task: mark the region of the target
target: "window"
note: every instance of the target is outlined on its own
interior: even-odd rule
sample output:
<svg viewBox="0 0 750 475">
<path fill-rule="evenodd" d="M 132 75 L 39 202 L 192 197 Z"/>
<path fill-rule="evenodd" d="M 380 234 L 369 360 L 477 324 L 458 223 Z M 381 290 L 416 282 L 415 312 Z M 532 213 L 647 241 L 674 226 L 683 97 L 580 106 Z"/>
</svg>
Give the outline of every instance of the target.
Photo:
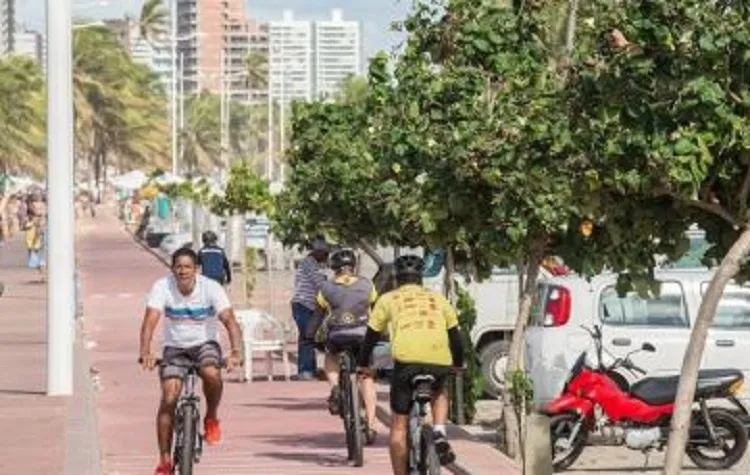
<svg viewBox="0 0 750 475">
<path fill-rule="evenodd" d="M 614 286 L 607 287 L 601 294 L 598 311 L 600 320 L 603 324 L 617 326 L 679 327 L 686 328 L 690 326 L 686 308 L 683 287 L 678 282 L 661 282 L 660 287 L 660 296 L 657 298 L 643 299 L 636 292 L 630 292 L 620 299 Z"/>
<path fill-rule="evenodd" d="M 750 328 L 750 287 L 733 284 L 728 284 L 719 302 L 714 320 L 712 326 L 717 328 L 734 329 L 741 329 Z M 707 281 L 701 284 L 701 295 L 704 296 L 709 284 Z"/>
</svg>

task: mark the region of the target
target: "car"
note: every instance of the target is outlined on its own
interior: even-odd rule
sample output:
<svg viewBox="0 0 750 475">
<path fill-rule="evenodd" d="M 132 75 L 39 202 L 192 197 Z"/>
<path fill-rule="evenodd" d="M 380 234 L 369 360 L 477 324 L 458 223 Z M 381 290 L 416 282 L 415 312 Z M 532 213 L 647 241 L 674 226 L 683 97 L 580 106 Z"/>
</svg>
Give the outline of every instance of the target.
<svg viewBox="0 0 750 475">
<path fill-rule="evenodd" d="M 159 247 L 162 253 L 170 257 L 177 249 L 184 247 L 192 247 L 192 233 L 186 232 L 174 233 L 168 235 L 163 238 Z"/>
<path fill-rule="evenodd" d="M 547 278 L 538 285 L 536 302 L 525 338 L 526 368 L 533 382 L 535 403 L 542 404 L 556 397 L 562 389 L 576 358 L 590 347 L 590 337 L 584 327 L 601 326 L 605 350 L 615 357 L 621 357 L 649 342 L 656 348 L 656 353 L 637 353 L 632 356 L 634 363 L 644 369 L 649 377 L 680 374 L 684 356 L 702 299 L 714 274 L 713 269 L 676 268 L 654 270 L 659 292 L 647 299 L 631 291 L 620 297 L 616 289 L 617 275 L 613 273 L 598 275 L 590 280 L 577 276 Z M 719 303 L 715 319 L 710 329 L 701 365 L 703 369 L 733 368 L 742 371 L 746 379 L 750 378 L 750 301 L 750 287 L 731 283 L 726 289 Z M 746 385 L 739 398 L 749 408 L 750 394 Z M 627 384 L 629 375 L 621 374 Z"/>
</svg>

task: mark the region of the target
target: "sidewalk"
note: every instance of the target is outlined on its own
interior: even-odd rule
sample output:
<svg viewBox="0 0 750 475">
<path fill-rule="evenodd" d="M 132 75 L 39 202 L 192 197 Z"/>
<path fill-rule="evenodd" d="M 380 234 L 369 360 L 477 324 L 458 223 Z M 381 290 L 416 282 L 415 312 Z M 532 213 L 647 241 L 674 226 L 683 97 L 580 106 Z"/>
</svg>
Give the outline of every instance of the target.
<svg viewBox="0 0 750 475">
<path fill-rule="evenodd" d="M 98 475 L 98 447 L 96 443 L 96 427 L 86 354 L 78 338 L 75 345 L 74 378 L 74 397 L 49 397 L 45 395 L 46 381 L 46 284 L 39 282 L 39 273 L 26 267 L 26 251 L 20 235 L 0 250 L 0 279 L 5 285 L 5 292 L 0 301 L 0 358 L 3 362 L 3 370 L 0 374 L 0 425 L 5 429 L 0 432 L 0 474 L 22 473 L 33 475 L 65 474 L 70 475 Z"/>
<path fill-rule="evenodd" d="M 92 351 L 93 364 L 99 372 L 101 388 L 98 397 L 98 414 L 105 473 L 111 475 L 138 475 L 151 473 L 156 462 L 154 419 L 159 395 L 156 375 L 142 372 L 136 364 L 139 332 L 145 295 L 154 280 L 168 272 L 162 264 L 133 241 L 111 214 L 102 209 L 95 224 L 83 229 L 79 247 L 82 287 L 87 328 L 97 345 Z M 327 414 L 325 402 L 328 392 L 326 384 L 321 382 L 255 382 L 244 384 L 229 381 L 226 385 L 220 416 L 223 422 L 225 442 L 217 447 L 207 447 L 196 472 L 208 474 L 324 474 L 349 473 L 352 469 L 346 466 L 346 452 L 341 420 Z M 372 473 L 390 473 L 384 433 L 376 446 L 366 450 L 366 469 Z M 260 374 L 263 361 L 256 361 Z M 280 364 L 276 371 L 281 374 Z"/>
</svg>

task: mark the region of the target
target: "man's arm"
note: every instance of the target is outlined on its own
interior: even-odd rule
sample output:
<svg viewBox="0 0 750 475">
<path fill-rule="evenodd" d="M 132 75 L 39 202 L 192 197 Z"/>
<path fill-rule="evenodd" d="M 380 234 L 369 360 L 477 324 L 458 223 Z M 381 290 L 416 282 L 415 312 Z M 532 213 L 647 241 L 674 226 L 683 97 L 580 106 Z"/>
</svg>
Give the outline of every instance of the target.
<svg viewBox="0 0 750 475">
<path fill-rule="evenodd" d="M 229 307 L 219 313 L 218 317 L 225 327 L 229 336 L 231 348 L 231 356 L 241 358 L 243 354 L 242 349 L 243 339 L 242 330 L 231 307 Z"/>
<path fill-rule="evenodd" d="M 151 345 L 153 339 L 153 335 L 161 316 L 161 311 L 155 308 L 147 307 L 143 319 L 140 335 L 140 348 L 139 355 L 144 360 L 149 357 L 152 356 Z"/>
<path fill-rule="evenodd" d="M 464 351 L 462 338 L 460 332 L 458 318 L 455 310 L 452 305 L 447 299 L 443 299 L 443 314 L 445 319 L 447 332 L 448 332 L 449 345 L 453 361 L 453 366 L 457 368 L 462 368 L 464 365 Z"/>
<path fill-rule="evenodd" d="M 222 252 L 223 262 L 224 272 L 225 270 L 226 282 L 228 284 L 230 284 L 232 279 L 232 275 L 231 266 L 229 260 L 224 252 Z"/>
</svg>

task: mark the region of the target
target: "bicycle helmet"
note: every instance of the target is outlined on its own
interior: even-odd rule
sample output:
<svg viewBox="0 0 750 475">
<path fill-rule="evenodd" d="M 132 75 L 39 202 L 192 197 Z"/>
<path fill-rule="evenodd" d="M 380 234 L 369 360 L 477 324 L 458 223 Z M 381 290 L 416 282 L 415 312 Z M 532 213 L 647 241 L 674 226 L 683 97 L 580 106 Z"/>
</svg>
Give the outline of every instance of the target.
<svg viewBox="0 0 750 475">
<path fill-rule="evenodd" d="M 216 244 L 218 240 L 218 236 L 212 231 L 206 231 L 202 233 L 202 241 L 204 245 L 212 245 Z"/>
<path fill-rule="evenodd" d="M 340 269 L 344 267 L 355 267 L 357 262 L 356 256 L 353 250 L 349 248 L 344 248 L 334 252 L 330 258 L 330 266 L 334 271 L 338 271 Z"/>
<path fill-rule="evenodd" d="M 416 255 L 405 255 L 397 258 L 394 263 L 395 269 L 396 277 L 399 281 L 404 277 L 421 277 L 425 267 L 423 259 Z"/>
</svg>

